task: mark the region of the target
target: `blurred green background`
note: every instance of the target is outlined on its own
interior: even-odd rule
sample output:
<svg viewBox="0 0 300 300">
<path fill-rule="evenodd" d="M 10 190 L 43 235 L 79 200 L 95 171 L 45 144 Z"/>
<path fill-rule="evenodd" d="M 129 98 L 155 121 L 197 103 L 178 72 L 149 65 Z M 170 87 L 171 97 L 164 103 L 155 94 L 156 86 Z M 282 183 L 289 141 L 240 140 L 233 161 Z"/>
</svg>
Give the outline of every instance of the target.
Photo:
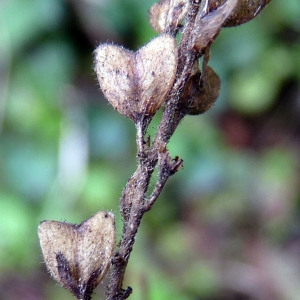
<svg viewBox="0 0 300 300">
<path fill-rule="evenodd" d="M 171 153 L 184 159 L 185 168 L 171 178 L 152 211 L 146 214 L 139 231 L 126 276 L 126 283 L 134 289 L 131 299 L 156 300 L 160 299 L 187 300 L 244 300 L 249 299 L 300 300 L 300 83 L 300 0 L 273 0 L 258 18 L 243 26 L 223 30 L 212 49 L 211 65 L 222 78 L 222 91 L 217 103 L 207 114 L 185 118 L 172 138 L 169 147 Z M 71 0 L 1 0 L 0 8 L 0 299 L 48 299 L 74 299 L 48 276 L 43 263 L 37 236 L 37 226 L 41 220 L 47 219 L 80 223 L 99 210 L 111 210 L 116 214 L 119 239 L 121 230 L 118 202 L 123 186 L 136 167 L 135 130 L 133 123 L 112 109 L 100 93 L 93 67 L 93 51 L 99 43 L 110 41 L 135 50 L 156 35 L 148 23 L 147 11 L 154 1 L 124 0 Z M 105 282 L 100 286 L 94 299 L 103 298 Z"/>
</svg>

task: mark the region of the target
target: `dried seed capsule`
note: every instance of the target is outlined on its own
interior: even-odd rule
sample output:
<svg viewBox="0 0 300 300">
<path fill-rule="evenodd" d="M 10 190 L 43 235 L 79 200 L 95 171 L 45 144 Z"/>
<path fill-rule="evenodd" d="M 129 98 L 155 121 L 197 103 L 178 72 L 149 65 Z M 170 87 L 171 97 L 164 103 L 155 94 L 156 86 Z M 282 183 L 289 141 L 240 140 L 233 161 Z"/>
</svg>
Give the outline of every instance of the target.
<svg viewBox="0 0 300 300">
<path fill-rule="evenodd" d="M 160 33 L 165 32 L 172 33 L 176 33 L 176 32 L 182 24 L 187 12 L 188 4 L 188 0 L 161 0 L 156 3 L 150 8 L 149 13 L 149 20 L 152 27 L 156 32 Z"/>
<path fill-rule="evenodd" d="M 175 78 L 177 66 L 177 47 L 175 39 L 169 35 L 162 35 L 149 43 L 138 51 L 135 56 L 135 66 L 136 74 L 140 95 L 140 102 L 138 114 L 145 114 L 154 115 L 155 113 L 160 107 L 171 88 Z"/>
<path fill-rule="evenodd" d="M 257 16 L 263 9 L 271 0 L 239 0 L 237 5 L 235 9 L 233 11 L 228 17 L 226 21 L 223 25 L 223 27 L 228 27 L 240 25 L 244 23 L 248 22 Z M 210 9 L 212 10 L 223 4 L 226 0 L 214 0 L 210 1 Z"/>
<path fill-rule="evenodd" d="M 109 268 L 115 245 L 115 228 L 114 215 L 110 212 L 101 211 L 96 214 L 79 225 L 72 224 L 54 221 L 45 221 L 41 222 L 38 228 L 38 234 L 43 255 L 47 268 L 51 274 L 63 287 L 71 292 L 79 299 L 87 299 L 92 293 L 94 289 L 101 281 Z"/>
<path fill-rule="evenodd" d="M 203 13 L 199 12 L 195 20 L 195 27 L 194 31 L 196 36 L 194 44 L 194 49 L 200 54 L 207 48 L 211 45 L 211 43 L 215 40 L 221 29 L 223 25 L 226 21 L 229 15 L 232 13 L 236 6 L 238 0 L 227 0 L 224 4 L 220 6 L 215 10 L 209 13 L 203 17 Z"/>
<path fill-rule="evenodd" d="M 130 118 L 135 122 L 146 116 L 153 116 L 165 99 L 174 82 L 177 65 L 177 47 L 175 39 L 170 35 L 165 34 L 156 38 L 134 53 L 121 47 L 108 44 L 103 44 L 98 47 L 95 52 L 95 68 L 100 86 L 104 94 L 112 106 L 122 114 Z"/>
<path fill-rule="evenodd" d="M 136 96 L 134 93 L 134 71 L 133 69 L 134 53 L 121 47 L 107 44 L 102 44 L 96 49 L 95 64 L 95 68 L 100 86 L 104 94 L 112 106 L 124 115 L 128 114 L 128 110 L 132 107 L 132 110 L 137 110 L 133 107 L 136 102 L 130 103 Z"/>
<path fill-rule="evenodd" d="M 206 66 L 205 73 L 205 80 L 202 80 L 200 71 L 190 77 L 186 85 L 185 90 L 182 97 L 182 100 L 185 104 L 185 109 L 187 114 L 193 115 L 197 115 L 203 113 L 212 107 L 219 95 L 221 82 L 219 77 L 211 67 Z"/>
</svg>

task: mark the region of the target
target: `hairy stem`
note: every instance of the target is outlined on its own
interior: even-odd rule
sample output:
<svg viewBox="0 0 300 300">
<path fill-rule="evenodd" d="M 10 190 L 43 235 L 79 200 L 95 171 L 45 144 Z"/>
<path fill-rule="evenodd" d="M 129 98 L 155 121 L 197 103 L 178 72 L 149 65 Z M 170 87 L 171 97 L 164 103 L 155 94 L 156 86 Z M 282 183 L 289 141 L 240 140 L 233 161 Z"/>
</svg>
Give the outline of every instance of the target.
<svg viewBox="0 0 300 300">
<path fill-rule="evenodd" d="M 145 142 L 145 128 L 149 125 L 142 121 L 136 124 L 137 130 L 137 146 L 138 166 L 135 172 L 128 181 L 123 191 L 120 201 L 120 208 L 124 221 L 123 232 L 118 252 L 116 253 L 112 263 L 112 269 L 110 282 L 106 294 L 107 300 L 122 300 L 128 298 L 131 292 L 131 288 L 123 289 L 122 284 L 125 272 L 139 226 L 144 213 L 150 209 L 160 194 L 169 177 L 176 172 L 182 165 L 182 160 L 176 158 L 172 160 L 166 148 L 168 142 L 184 115 L 180 109 L 179 100 L 184 86 L 191 73 L 192 68 L 196 58 L 196 53 L 191 51 L 192 31 L 191 33 L 192 26 L 199 9 L 199 5 L 196 5 L 194 1 L 190 1 L 190 7 L 183 33 L 179 51 L 178 66 L 176 78 L 172 89 L 169 95 L 158 130 L 151 147 Z M 158 165 L 159 175 L 153 191 L 147 200 L 146 195 L 149 185 L 150 180 L 156 165 Z"/>
</svg>

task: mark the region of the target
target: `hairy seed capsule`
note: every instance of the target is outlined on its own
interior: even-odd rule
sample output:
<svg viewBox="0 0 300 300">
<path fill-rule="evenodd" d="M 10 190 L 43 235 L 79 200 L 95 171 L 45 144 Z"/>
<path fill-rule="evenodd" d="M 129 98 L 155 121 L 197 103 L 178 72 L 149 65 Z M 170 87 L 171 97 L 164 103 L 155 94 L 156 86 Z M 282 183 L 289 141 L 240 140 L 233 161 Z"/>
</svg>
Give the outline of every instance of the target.
<svg viewBox="0 0 300 300">
<path fill-rule="evenodd" d="M 121 47 L 109 44 L 101 44 L 95 51 L 95 69 L 101 89 L 111 105 L 122 114 L 130 118 L 135 122 L 146 116 L 151 116 L 155 114 L 165 99 L 174 82 L 177 65 L 177 48 L 176 41 L 171 35 L 165 34 L 154 39 L 136 52 L 132 52 Z"/>
<path fill-rule="evenodd" d="M 155 31 L 159 33 L 166 32 L 176 32 L 182 24 L 183 20 L 187 14 L 188 2 L 187 0 L 160 0 L 151 7 L 149 11 L 149 20 L 152 27 Z"/>
<path fill-rule="evenodd" d="M 88 297 L 103 278 L 108 270 L 115 246 L 115 228 L 114 215 L 110 212 L 101 211 L 96 214 L 79 225 L 76 225 L 63 222 L 51 221 L 45 221 L 41 222 L 38 228 L 38 234 L 43 255 L 47 268 L 51 274 L 62 286 L 73 294 L 79 299 L 89 299 Z"/>
</svg>

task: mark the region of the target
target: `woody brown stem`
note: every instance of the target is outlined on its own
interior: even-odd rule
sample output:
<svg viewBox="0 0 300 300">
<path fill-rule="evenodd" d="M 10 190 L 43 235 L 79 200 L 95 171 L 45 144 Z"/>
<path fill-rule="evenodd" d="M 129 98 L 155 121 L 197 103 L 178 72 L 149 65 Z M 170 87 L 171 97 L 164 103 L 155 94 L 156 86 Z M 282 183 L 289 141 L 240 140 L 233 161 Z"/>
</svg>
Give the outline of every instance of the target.
<svg viewBox="0 0 300 300">
<path fill-rule="evenodd" d="M 121 212 L 123 216 L 124 220 L 123 232 L 118 252 L 115 255 L 112 265 L 111 279 L 106 294 L 107 300 L 122 300 L 128 298 L 131 292 L 131 288 L 124 289 L 122 286 L 125 272 L 139 226 L 144 213 L 150 209 L 160 194 L 169 177 L 175 173 L 182 165 L 182 160 L 176 158 L 172 161 L 166 148 L 166 145 L 181 120 L 184 116 L 177 107 L 180 94 L 191 72 L 197 54 L 189 50 L 189 46 L 191 39 L 191 34 L 190 29 L 198 11 L 199 7 L 191 1 L 190 10 L 186 25 L 183 31 L 182 41 L 179 50 L 179 59 L 176 79 L 170 94 L 169 99 L 165 107 L 161 121 L 158 130 L 151 147 L 148 147 L 145 142 L 145 127 L 149 124 L 139 123 L 136 124 L 137 132 L 138 166 L 136 171 L 128 181 L 120 199 Z M 146 199 L 146 194 L 152 174 L 157 163 L 159 170 L 159 177 L 152 193 L 148 199 Z"/>
</svg>

